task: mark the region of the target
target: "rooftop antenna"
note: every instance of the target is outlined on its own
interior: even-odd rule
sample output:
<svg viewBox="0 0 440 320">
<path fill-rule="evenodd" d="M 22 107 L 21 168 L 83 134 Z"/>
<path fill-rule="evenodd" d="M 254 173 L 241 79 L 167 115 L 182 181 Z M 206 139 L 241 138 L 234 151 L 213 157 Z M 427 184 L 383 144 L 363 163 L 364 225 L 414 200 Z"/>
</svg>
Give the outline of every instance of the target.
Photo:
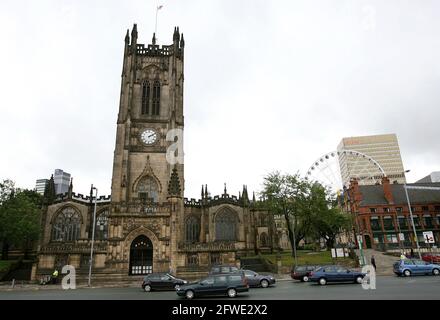
<svg viewBox="0 0 440 320">
<path fill-rule="evenodd" d="M 155 27 L 155 34 L 157 34 L 157 26 L 158 14 L 159 10 L 163 8 L 163 5 L 159 5 L 158 7 L 157 5 L 156 12 Z"/>
</svg>

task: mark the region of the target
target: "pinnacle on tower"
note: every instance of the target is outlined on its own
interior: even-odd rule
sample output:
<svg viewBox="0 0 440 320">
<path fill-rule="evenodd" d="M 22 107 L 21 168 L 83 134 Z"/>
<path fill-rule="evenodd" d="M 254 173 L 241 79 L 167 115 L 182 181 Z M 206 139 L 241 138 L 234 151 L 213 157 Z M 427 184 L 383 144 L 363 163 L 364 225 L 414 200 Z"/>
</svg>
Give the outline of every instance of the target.
<svg viewBox="0 0 440 320">
<path fill-rule="evenodd" d="M 183 33 L 181 34 L 180 43 L 180 48 L 184 48 L 185 44 Z"/>
<path fill-rule="evenodd" d="M 54 181 L 53 174 L 52 174 L 50 179 L 49 180 L 48 186 L 45 191 L 44 195 L 44 199 L 49 203 L 52 203 L 55 199 L 56 195 L 55 190 L 55 185 Z"/>
<path fill-rule="evenodd" d="M 181 193 L 180 181 L 177 170 L 175 167 L 172 171 L 169 182 L 168 189 L 168 195 L 171 196 L 180 197 Z"/>
<path fill-rule="evenodd" d="M 125 43 L 128 44 L 129 44 L 130 41 L 129 30 L 128 28 L 126 34 L 125 39 Z"/>
<path fill-rule="evenodd" d="M 73 178 L 72 176 L 68 190 L 68 197 L 70 198 L 72 197 L 73 189 Z"/>
<path fill-rule="evenodd" d="M 156 37 L 155 33 L 153 33 L 152 44 L 155 45 L 156 45 Z"/>
</svg>

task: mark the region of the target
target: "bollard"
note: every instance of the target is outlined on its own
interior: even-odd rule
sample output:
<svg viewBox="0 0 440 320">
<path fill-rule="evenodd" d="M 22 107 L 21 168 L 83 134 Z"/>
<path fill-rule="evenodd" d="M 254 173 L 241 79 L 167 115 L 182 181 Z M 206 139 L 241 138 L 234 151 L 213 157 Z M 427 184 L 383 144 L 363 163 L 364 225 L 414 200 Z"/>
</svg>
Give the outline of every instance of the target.
<svg viewBox="0 0 440 320">
<path fill-rule="evenodd" d="M 12 281 L 12 286 L 10 287 L 14 288 L 15 286 L 15 277 Z"/>
</svg>

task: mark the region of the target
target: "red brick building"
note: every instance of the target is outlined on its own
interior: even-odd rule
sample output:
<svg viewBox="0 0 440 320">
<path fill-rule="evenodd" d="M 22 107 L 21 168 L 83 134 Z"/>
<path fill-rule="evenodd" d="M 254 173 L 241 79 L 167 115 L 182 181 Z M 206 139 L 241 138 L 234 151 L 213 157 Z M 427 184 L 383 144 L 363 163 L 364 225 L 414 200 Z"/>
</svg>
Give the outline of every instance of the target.
<svg viewBox="0 0 440 320">
<path fill-rule="evenodd" d="M 353 215 L 354 227 L 357 235 L 363 235 L 363 248 L 371 248 L 379 250 L 394 250 L 402 248 L 416 248 L 416 244 L 405 191 L 403 184 L 391 183 L 387 177 L 382 179 L 382 184 L 370 185 L 359 185 L 357 181 L 352 181 L 349 188 L 344 195 L 346 207 Z M 408 189 L 409 196 L 420 247 L 428 247 L 423 238 L 423 231 L 433 231 L 436 242 L 433 246 L 439 246 L 440 240 L 440 190 L 414 190 Z M 440 187 L 440 183 L 414 183 L 407 186 L 419 186 Z M 403 240 L 398 236 L 403 233 Z"/>
</svg>

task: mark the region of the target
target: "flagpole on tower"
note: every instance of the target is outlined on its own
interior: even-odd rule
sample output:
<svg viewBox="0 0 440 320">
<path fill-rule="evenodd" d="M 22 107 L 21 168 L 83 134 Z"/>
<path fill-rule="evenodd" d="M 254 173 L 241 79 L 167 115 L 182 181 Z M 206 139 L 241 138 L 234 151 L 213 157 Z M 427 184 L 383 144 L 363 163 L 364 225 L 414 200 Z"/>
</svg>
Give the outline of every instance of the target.
<svg viewBox="0 0 440 320">
<path fill-rule="evenodd" d="M 158 7 L 157 5 L 156 12 L 155 27 L 155 34 L 157 34 L 157 25 L 158 15 L 158 11 L 163 8 L 163 5 L 159 5 Z"/>
</svg>

